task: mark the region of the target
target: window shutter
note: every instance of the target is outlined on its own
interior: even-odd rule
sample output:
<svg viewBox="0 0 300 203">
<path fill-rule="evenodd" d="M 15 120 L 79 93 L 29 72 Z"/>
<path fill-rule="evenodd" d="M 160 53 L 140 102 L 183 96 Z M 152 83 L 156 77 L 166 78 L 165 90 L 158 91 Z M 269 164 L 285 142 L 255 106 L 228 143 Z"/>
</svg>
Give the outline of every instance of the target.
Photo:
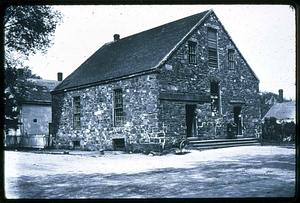
<svg viewBox="0 0 300 203">
<path fill-rule="evenodd" d="M 211 67 L 218 67 L 218 61 L 217 38 L 217 30 L 210 28 L 209 27 L 207 31 L 208 47 L 208 61 L 209 59 L 208 65 Z"/>
</svg>

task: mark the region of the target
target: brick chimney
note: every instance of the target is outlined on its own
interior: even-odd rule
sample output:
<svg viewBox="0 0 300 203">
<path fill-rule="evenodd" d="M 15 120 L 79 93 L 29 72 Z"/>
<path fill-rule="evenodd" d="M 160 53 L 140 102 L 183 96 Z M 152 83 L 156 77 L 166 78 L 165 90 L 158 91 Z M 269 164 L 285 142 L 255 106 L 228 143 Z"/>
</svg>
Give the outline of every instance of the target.
<svg viewBox="0 0 300 203">
<path fill-rule="evenodd" d="M 279 89 L 279 103 L 282 103 L 283 101 L 283 89 Z"/>
<path fill-rule="evenodd" d="M 114 41 L 116 41 L 120 39 L 120 35 L 118 34 L 114 34 L 113 38 L 114 36 Z"/>
<path fill-rule="evenodd" d="M 24 79 L 24 69 L 23 68 L 19 68 L 18 70 L 17 68 L 18 74 L 18 78 L 20 79 Z"/>
<path fill-rule="evenodd" d="M 58 72 L 57 75 L 57 79 L 58 81 L 62 81 L 63 79 L 63 73 L 62 72 Z"/>
</svg>

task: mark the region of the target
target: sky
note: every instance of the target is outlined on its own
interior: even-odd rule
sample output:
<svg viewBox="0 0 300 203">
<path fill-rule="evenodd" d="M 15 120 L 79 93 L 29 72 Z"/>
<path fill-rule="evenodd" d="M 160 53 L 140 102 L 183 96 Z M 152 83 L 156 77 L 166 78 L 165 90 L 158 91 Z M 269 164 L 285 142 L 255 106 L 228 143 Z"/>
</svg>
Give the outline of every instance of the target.
<svg viewBox="0 0 300 203">
<path fill-rule="evenodd" d="M 57 10 L 61 11 L 64 16 L 63 21 L 57 28 L 52 42 L 53 44 L 48 50 L 47 54 L 38 53 L 29 57 L 29 60 L 24 62 L 24 65 L 29 66 L 34 74 L 40 76 L 44 79 L 57 80 L 57 72 L 62 72 L 64 79 L 75 70 L 96 51 L 107 42 L 113 41 L 113 34 L 120 34 L 121 39 L 122 38 L 201 12 L 212 8 L 250 66 L 254 71 L 260 80 L 260 90 L 271 92 L 278 94 L 278 89 L 283 89 L 285 98 L 290 98 L 295 99 L 295 45 L 295 10 L 288 5 L 146 5 L 103 5 L 101 6 L 52 6 Z"/>
</svg>

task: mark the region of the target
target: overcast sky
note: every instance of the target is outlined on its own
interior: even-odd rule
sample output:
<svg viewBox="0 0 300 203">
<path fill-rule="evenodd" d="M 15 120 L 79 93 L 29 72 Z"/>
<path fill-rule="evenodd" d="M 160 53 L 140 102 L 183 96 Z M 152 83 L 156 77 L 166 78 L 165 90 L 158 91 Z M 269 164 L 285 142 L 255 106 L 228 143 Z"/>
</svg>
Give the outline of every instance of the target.
<svg viewBox="0 0 300 203">
<path fill-rule="evenodd" d="M 257 6 L 249 5 L 194 5 L 134 6 L 55 6 L 54 8 L 62 12 L 64 16 L 63 23 L 57 27 L 53 44 L 46 55 L 38 54 L 32 56 L 24 64 L 31 67 L 32 71 L 44 79 L 57 80 L 57 72 L 63 72 L 64 79 L 81 65 L 84 61 L 103 45 L 108 42 L 113 40 L 113 35 L 117 33 L 123 38 L 154 27 L 201 12 L 212 8 L 249 64 L 260 80 L 260 90 L 272 92 L 278 94 L 278 89 L 284 89 L 284 97 L 289 98 L 295 98 L 295 10 L 287 5 L 270 5 L 266 6 L 262 5 Z"/>
</svg>

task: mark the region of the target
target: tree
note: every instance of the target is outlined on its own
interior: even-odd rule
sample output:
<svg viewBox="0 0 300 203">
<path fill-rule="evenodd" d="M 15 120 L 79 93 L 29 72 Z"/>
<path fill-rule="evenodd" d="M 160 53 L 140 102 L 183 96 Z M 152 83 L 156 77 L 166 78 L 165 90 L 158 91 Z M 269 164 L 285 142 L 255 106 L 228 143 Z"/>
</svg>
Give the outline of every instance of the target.
<svg viewBox="0 0 300 203">
<path fill-rule="evenodd" d="M 11 6 L 6 8 L 4 15 L 4 31 L 5 37 L 4 41 L 5 53 L 5 66 L 9 65 L 13 67 L 21 63 L 21 60 L 28 59 L 29 54 L 34 54 L 38 51 L 43 51 L 41 52 L 46 53 L 47 49 L 51 46 L 51 41 L 57 26 L 61 22 L 62 16 L 60 12 L 53 10 L 51 6 L 41 5 L 35 6 L 31 6 L 28 5 L 24 6 Z"/>
<path fill-rule="evenodd" d="M 261 114 L 261 117 L 262 119 L 274 104 L 279 102 L 279 96 L 277 94 L 270 92 L 261 92 L 260 95 Z"/>
<path fill-rule="evenodd" d="M 7 134 L 9 129 L 14 129 L 15 131 L 18 127 L 18 117 L 17 117 L 19 113 L 17 107 L 18 106 L 16 97 L 15 96 L 17 92 L 16 79 L 17 81 L 17 70 L 12 68 L 8 68 L 11 70 L 5 70 L 4 86 L 5 86 L 3 98 L 4 102 L 4 129 Z"/>
<path fill-rule="evenodd" d="M 50 6 L 41 5 L 33 6 L 28 5 L 24 6 L 10 6 L 5 9 L 3 22 L 4 24 L 4 49 L 5 53 L 4 58 L 4 116 L 4 129 L 7 133 L 9 129 L 18 129 L 18 119 L 19 111 L 18 107 L 22 101 L 23 95 L 25 91 L 22 89 L 24 82 L 27 78 L 40 78 L 32 73 L 28 67 L 24 67 L 23 78 L 18 77 L 18 73 L 17 68 L 22 66 L 24 60 L 27 60 L 30 54 L 35 54 L 38 50 L 45 54 L 48 48 L 52 45 L 51 42 L 57 26 L 62 21 L 62 16 L 60 12 L 56 11 Z"/>
<path fill-rule="evenodd" d="M 260 92 L 260 97 L 261 113 L 261 117 L 262 119 L 274 104 L 279 102 L 279 95 L 271 92 L 266 92 Z M 285 98 L 283 100 L 284 102 L 288 101 L 292 101 Z"/>
</svg>

